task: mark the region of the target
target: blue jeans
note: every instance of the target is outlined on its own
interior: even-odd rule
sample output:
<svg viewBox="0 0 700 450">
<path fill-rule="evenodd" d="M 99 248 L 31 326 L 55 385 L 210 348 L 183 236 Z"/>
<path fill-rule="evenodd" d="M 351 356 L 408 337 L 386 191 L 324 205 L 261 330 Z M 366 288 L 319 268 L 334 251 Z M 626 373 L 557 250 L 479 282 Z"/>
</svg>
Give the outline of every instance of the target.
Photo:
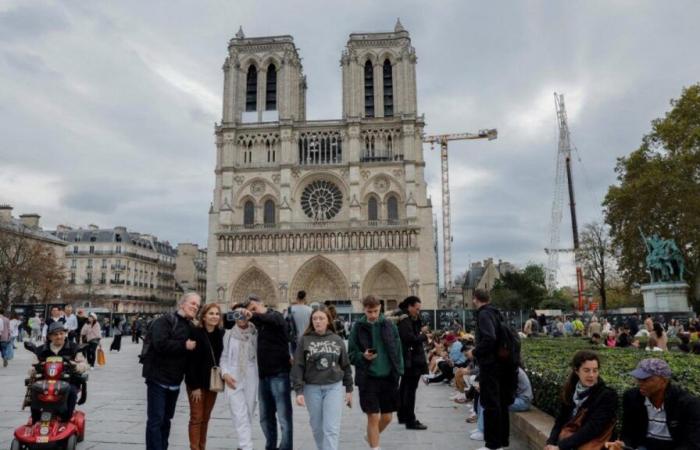
<svg viewBox="0 0 700 450">
<path fill-rule="evenodd" d="M 310 418 L 310 423 L 317 449 L 320 450 L 338 450 L 338 444 L 345 389 L 340 381 L 335 383 L 326 385 L 318 385 L 308 384 L 304 385 L 304 396 L 306 405 Z"/>
<path fill-rule="evenodd" d="M 14 351 L 13 342 L 14 341 L 10 340 L 8 341 L 4 341 L 0 342 L 0 352 L 2 355 L 2 359 L 6 360 L 10 361 L 9 360 L 13 359 Z"/>
<path fill-rule="evenodd" d="M 519 397 L 516 397 L 513 403 L 509 407 L 509 411 L 516 412 L 521 412 L 528 411 L 531 406 L 530 402 Z M 483 409 L 479 403 L 476 408 L 477 410 L 477 427 L 478 431 L 484 432 L 483 415 Z"/>
<path fill-rule="evenodd" d="M 147 387 L 147 413 L 146 436 L 146 450 L 167 450 L 171 424 L 180 390 L 173 390 L 167 389 L 151 381 L 146 381 Z"/>
<path fill-rule="evenodd" d="M 292 415 L 291 392 L 289 373 L 281 373 L 277 375 L 261 378 L 258 390 L 260 410 L 260 422 L 263 433 L 266 439 L 265 450 L 292 450 L 293 444 L 293 428 Z M 278 448 L 277 443 L 277 419 L 279 419 L 281 435 L 281 441 Z"/>
</svg>

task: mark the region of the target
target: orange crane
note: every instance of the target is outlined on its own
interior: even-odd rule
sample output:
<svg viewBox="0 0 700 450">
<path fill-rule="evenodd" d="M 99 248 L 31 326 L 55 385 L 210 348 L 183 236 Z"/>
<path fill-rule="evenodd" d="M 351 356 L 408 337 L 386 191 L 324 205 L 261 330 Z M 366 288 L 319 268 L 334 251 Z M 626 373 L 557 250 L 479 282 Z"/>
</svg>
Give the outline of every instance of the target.
<svg viewBox="0 0 700 450">
<path fill-rule="evenodd" d="M 448 156 L 448 142 L 456 140 L 467 140 L 484 139 L 493 140 L 497 138 L 497 129 L 481 129 L 476 134 L 470 133 L 465 133 L 447 134 L 423 136 L 422 142 L 431 144 L 431 150 L 434 149 L 435 144 L 439 144 L 441 149 L 442 195 L 442 215 L 443 237 L 443 263 L 444 287 L 446 290 L 452 288 L 451 245 L 452 241 L 451 230 L 450 201 L 449 179 Z"/>
</svg>

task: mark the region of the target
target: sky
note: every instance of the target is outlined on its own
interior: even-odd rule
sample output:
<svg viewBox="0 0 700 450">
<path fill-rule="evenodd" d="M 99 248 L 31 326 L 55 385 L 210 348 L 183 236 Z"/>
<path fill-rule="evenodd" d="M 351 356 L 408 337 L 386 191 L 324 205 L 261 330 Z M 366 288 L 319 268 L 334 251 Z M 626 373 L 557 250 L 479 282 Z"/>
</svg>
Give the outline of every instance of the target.
<svg viewBox="0 0 700 450">
<path fill-rule="evenodd" d="M 13 214 L 39 213 L 45 230 L 59 225 L 111 227 L 120 225 L 170 241 L 206 244 L 209 203 L 212 198 L 215 158 L 214 123 L 221 120 L 224 63 L 228 42 L 242 25 L 246 37 L 291 34 L 300 53 L 308 83 L 307 119 L 340 119 L 342 103 L 340 57 L 350 33 L 392 31 L 398 16 L 410 35 L 417 54 L 418 110 L 425 115 L 426 133 L 473 132 L 483 128 L 498 128 L 498 140 L 452 142 L 449 148 L 453 241 L 453 274 L 465 271 L 469 264 L 492 256 L 518 265 L 547 262 L 558 133 L 553 92 L 564 93 L 574 151 L 574 175 L 579 225 L 602 220 L 602 202 L 609 186 L 615 183 L 615 160 L 637 149 L 652 120 L 663 116 L 683 88 L 700 81 L 700 60 L 698 56 L 700 1 L 591 0 L 581 1 L 379 1 L 127 1 L 78 2 L 1 0 L 0 13 L 0 203 L 14 206 Z M 435 215 L 441 218 L 440 153 L 425 146 L 426 175 Z M 561 226 L 561 248 L 571 247 L 571 228 L 566 209 Z M 567 256 L 562 258 L 559 281 L 572 284 L 574 274 Z"/>
</svg>

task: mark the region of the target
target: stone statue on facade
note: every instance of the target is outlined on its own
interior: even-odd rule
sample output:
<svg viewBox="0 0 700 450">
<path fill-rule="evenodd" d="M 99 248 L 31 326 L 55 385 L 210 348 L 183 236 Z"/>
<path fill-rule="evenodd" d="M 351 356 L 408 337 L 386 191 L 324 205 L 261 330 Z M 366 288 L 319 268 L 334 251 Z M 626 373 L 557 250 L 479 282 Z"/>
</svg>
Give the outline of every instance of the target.
<svg viewBox="0 0 700 450">
<path fill-rule="evenodd" d="M 645 236 L 640 228 L 640 233 L 647 249 L 647 255 L 645 259 L 646 267 L 650 274 L 652 283 L 663 282 L 682 282 L 684 277 L 685 267 L 683 257 L 681 252 L 673 239 L 661 239 L 658 234 L 654 234 L 650 237 Z"/>
</svg>

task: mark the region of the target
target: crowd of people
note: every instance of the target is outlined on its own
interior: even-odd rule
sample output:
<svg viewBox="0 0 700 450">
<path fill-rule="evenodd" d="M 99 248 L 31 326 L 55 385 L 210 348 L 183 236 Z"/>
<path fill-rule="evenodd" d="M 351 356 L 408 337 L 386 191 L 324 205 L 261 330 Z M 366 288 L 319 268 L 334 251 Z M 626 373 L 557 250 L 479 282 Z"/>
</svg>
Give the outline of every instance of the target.
<svg viewBox="0 0 700 450">
<path fill-rule="evenodd" d="M 238 439 L 237 449 L 251 450 L 256 407 L 266 449 L 293 449 L 293 401 L 307 410 L 314 442 L 319 450 L 338 450 L 343 408 L 352 407 L 354 389 L 358 390 L 360 408 L 367 418 L 364 439 L 371 450 L 380 450 L 382 432 L 391 424 L 395 412 L 399 423 L 412 431 L 429 429 L 416 416 L 416 392 L 422 379 L 425 385 L 448 384 L 456 390 L 450 399 L 467 407 L 465 434 L 484 444 L 480 450 L 506 448 L 509 444 L 511 412 L 527 411 L 533 406 L 533 389 L 520 357 L 519 339 L 544 334 L 554 336 L 587 336 L 594 344 L 616 347 L 634 346 L 645 340 L 650 351 L 668 351 L 668 339 L 677 337 L 693 351 L 700 325 L 692 321 L 687 328 L 673 320 L 667 325 L 648 317 L 643 321 L 632 320 L 614 327 L 604 318 L 556 318 L 552 323 L 533 314 L 520 333 L 513 332 L 501 312 L 491 304 L 487 291 L 476 290 L 472 301 L 477 312 L 474 334 L 459 328 L 433 331 L 421 320 L 421 299 L 411 295 L 399 304 L 399 310 L 383 313 L 380 301 L 371 294 L 362 300 L 363 316 L 354 321 L 350 331 L 331 306 L 307 306 L 304 291 L 300 291 L 292 305 L 282 312 L 269 308 L 253 293 L 224 311 L 216 304 L 203 304 L 196 293 L 186 293 L 178 303 L 177 312 L 162 315 L 149 323 L 118 321 L 113 325 L 112 349 L 119 350 L 121 335 L 130 333 L 135 341 L 144 341 L 140 357 L 147 393 L 146 449 L 155 450 L 168 449 L 171 423 L 183 380 L 189 405 L 189 439 L 191 450 L 206 449 L 208 425 L 218 394 L 222 394 Z M 673 382 L 671 369 L 662 359 L 646 358 L 629 374 L 638 384 L 622 397 L 622 416 L 618 416 L 618 394 L 599 377 L 601 360 L 594 350 L 582 350 L 573 355 L 569 375 L 561 391 L 559 413 L 544 450 L 569 449 L 636 449 L 655 450 L 700 448 L 700 401 Z M 48 355 L 72 350 L 77 343 L 85 344 L 85 358 L 75 362 L 84 371 L 95 364 L 95 351 L 103 335 L 98 316 L 54 307 L 44 324 L 46 340 L 42 351 Z M 5 361 L 8 347 L 13 347 L 19 320 L 6 318 L 0 310 L 0 343 Z M 41 341 L 43 333 L 29 337 Z"/>
</svg>

